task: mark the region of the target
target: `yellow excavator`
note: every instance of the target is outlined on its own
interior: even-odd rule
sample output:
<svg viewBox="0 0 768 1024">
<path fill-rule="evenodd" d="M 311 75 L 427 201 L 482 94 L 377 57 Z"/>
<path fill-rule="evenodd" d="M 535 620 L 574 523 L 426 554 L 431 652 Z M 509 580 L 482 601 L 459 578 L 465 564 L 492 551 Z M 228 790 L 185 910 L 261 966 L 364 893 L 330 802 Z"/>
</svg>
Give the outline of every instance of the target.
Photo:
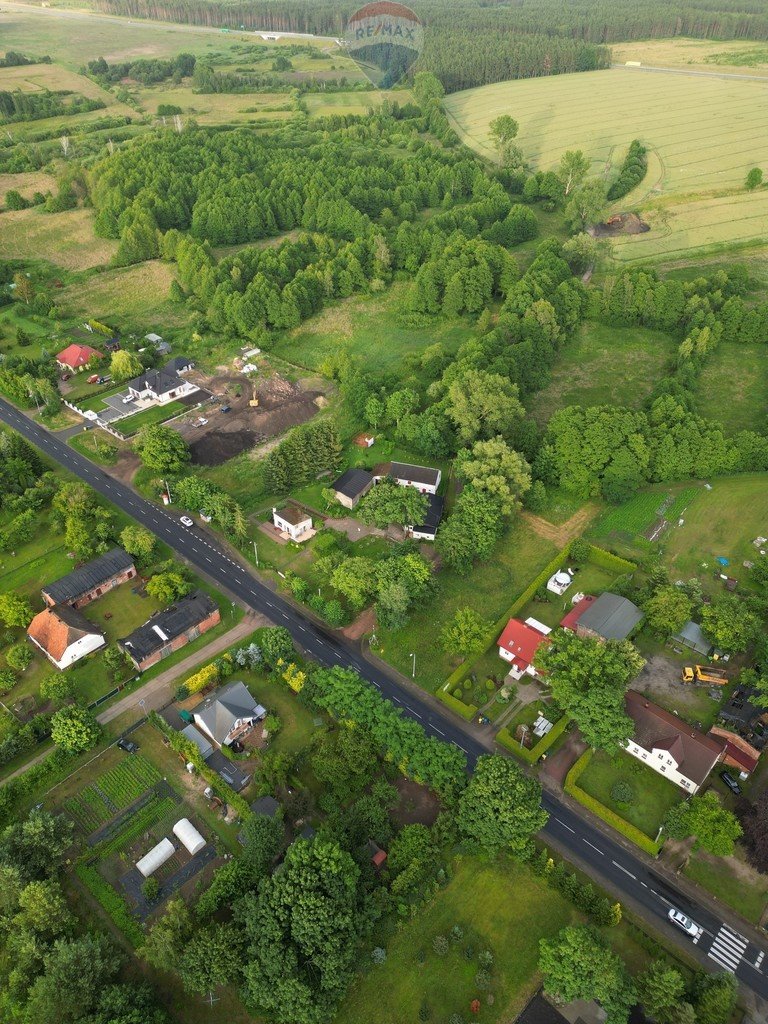
<svg viewBox="0 0 768 1024">
<path fill-rule="evenodd" d="M 694 666 L 685 666 L 682 670 L 682 681 L 685 683 L 709 683 L 719 685 L 726 685 L 729 680 L 728 673 L 723 669 L 707 666 L 696 665 Z"/>
</svg>

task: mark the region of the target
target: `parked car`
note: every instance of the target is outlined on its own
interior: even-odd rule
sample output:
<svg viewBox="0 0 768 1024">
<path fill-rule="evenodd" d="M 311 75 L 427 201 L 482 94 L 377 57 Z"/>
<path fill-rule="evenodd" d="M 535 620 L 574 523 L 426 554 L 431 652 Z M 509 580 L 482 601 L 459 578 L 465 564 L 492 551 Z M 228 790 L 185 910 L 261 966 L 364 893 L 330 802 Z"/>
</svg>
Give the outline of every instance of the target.
<svg viewBox="0 0 768 1024">
<path fill-rule="evenodd" d="M 98 383 L 100 380 L 98 373 L 87 377 L 87 383 L 92 384 Z"/>
<path fill-rule="evenodd" d="M 198 421 L 198 425 L 200 426 L 204 426 L 208 424 L 208 419 L 203 417 L 199 417 Z"/>
<path fill-rule="evenodd" d="M 134 396 L 129 394 L 121 400 L 123 404 L 128 404 L 134 401 Z"/>
<path fill-rule="evenodd" d="M 229 405 L 226 405 L 222 406 L 220 411 L 223 413 L 227 413 L 231 411 L 231 407 Z"/>
<path fill-rule="evenodd" d="M 194 526 L 194 522 L 189 516 L 184 515 L 180 517 L 181 524 L 186 527 L 189 528 Z"/>
<path fill-rule="evenodd" d="M 702 929 L 698 924 L 680 910 L 676 908 L 672 907 L 668 913 L 669 920 L 691 937 L 695 938 L 701 933 Z"/>
<path fill-rule="evenodd" d="M 98 377 L 97 383 L 102 384 L 110 382 L 112 379 L 111 375 L 105 375 Z"/>
<path fill-rule="evenodd" d="M 729 790 L 735 795 L 741 795 L 741 788 L 739 784 L 732 774 L 726 770 L 720 771 L 720 778 Z"/>
<path fill-rule="evenodd" d="M 134 742 L 121 737 L 117 742 L 117 746 L 121 749 L 129 753 L 137 753 L 140 747 Z"/>
</svg>

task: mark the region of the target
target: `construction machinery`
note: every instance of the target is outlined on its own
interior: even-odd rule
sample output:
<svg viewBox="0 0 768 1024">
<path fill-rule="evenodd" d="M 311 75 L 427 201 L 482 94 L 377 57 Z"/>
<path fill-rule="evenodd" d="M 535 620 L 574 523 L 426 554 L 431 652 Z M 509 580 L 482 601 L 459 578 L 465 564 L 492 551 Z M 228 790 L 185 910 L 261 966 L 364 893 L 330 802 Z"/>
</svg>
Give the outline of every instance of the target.
<svg viewBox="0 0 768 1024">
<path fill-rule="evenodd" d="M 711 683 L 722 686 L 729 682 L 729 678 L 728 674 L 724 669 L 708 666 L 694 665 L 696 666 L 685 666 L 682 670 L 682 681 L 685 683 Z"/>
<path fill-rule="evenodd" d="M 249 402 L 249 407 L 259 407 L 259 399 L 257 396 L 257 392 L 255 382 L 252 385 L 252 396 Z"/>
</svg>

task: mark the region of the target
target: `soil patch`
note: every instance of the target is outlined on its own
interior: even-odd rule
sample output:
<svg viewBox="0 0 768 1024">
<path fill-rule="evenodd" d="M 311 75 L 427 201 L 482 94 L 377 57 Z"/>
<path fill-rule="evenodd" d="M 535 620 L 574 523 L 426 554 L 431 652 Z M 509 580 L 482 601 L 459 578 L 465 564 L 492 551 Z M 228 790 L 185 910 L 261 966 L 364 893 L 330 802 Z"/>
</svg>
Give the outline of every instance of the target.
<svg viewBox="0 0 768 1024">
<path fill-rule="evenodd" d="M 430 826 L 434 823 L 440 811 L 440 802 L 437 796 L 429 789 L 412 781 L 401 777 L 394 782 L 400 798 L 398 804 L 389 812 L 392 819 L 399 825 L 419 823 Z"/>
<path fill-rule="evenodd" d="M 372 607 L 362 612 L 352 623 L 340 631 L 347 639 L 358 640 L 364 635 L 375 631 L 376 623 L 375 611 Z"/>
<path fill-rule="evenodd" d="M 621 235 L 633 235 L 645 233 L 651 230 L 650 226 L 634 213 L 622 213 L 610 218 L 605 222 L 595 225 L 591 232 L 597 237 L 613 237 Z"/>
<path fill-rule="evenodd" d="M 219 465 L 309 420 L 315 415 L 322 392 L 318 390 L 307 390 L 276 375 L 258 381 L 253 387 L 242 376 L 222 374 L 212 378 L 191 374 L 190 379 L 213 393 L 214 401 L 203 411 L 208 423 L 200 427 L 198 414 L 176 421 L 173 425 L 189 443 L 193 464 L 209 466 Z M 251 400 L 257 400 L 259 405 L 251 406 Z"/>
</svg>

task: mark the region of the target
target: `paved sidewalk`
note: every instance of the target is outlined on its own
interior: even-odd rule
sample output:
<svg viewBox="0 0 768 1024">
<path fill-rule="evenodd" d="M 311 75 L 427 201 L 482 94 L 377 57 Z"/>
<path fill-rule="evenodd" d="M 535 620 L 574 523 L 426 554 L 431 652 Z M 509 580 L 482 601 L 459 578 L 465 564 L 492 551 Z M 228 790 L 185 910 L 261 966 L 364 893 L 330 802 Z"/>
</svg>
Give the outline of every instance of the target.
<svg viewBox="0 0 768 1024">
<path fill-rule="evenodd" d="M 261 626 L 272 625 L 271 621 L 264 616 L 256 613 L 247 613 L 241 621 L 232 629 L 184 660 L 171 667 L 109 707 L 96 717 L 103 726 L 132 708 L 142 715 L 149 710 L 162 708 L 171 701 L 175 682 L 204 661 L 208 661 L 251 633 Z M 146 705 L 140 709 L 138 703 L 142 698 Z"/>
</svg>

